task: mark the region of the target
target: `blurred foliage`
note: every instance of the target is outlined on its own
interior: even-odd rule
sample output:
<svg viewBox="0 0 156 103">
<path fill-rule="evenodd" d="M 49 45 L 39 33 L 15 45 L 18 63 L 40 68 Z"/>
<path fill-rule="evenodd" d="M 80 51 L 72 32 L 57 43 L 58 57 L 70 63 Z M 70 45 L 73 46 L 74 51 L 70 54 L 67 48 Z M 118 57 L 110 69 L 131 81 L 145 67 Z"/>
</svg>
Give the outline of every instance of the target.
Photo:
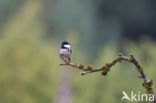
<svg viewBox="0 0 156 103">
<path fill-rule="evenodd" d="M 42 34 L 44 33 L 44 30 L 41 24 L 38 23 L 38 20 L 36 20 L 36 17 L 40 8 L 40 4 L 36 1 L 29 1 L 24 5 L 23 9 L 21 9 L 20 13 L 16 15 L 8 21 L 8 22 L 4 27 L 2 32 L 3 34 L 2 38 L 0 40 L 0 75 L 0 102 L 3 103 L 44 103 L 42 102 L 50 103 L 52 100 L 55 94 L 54 94 L 57 81 L 56 80 L 51 78 L 57 78 L 56 72 L 55 74 L 53 70 L 57 71 L 56 68 L 57 63 L 56 65 L 58 59 L 54 53 L 57 49 L 53 46 L 43 42 L 42 38 L 43 38 Z"/>
<path fill-rule="evenodd" d="M 61 67 L 57 65 L 62 62 L 59 58 L 59 49 L 61 40 L 65 39 L 71 42 L 73 51 L 72 56 L 72 61 L 76 63 L 91 64 L 96 67 L 99 67 L 115 58 L 120 51 L 124 52 L 125 56 L 132 52 L 134 54 L 143 66 L 145 71 L 149 77 L 149 78 L 154 80 L 154 89 L 156 93 L 155 60 L 156 62 L 156 42 L 152 41 L 152 39 L 145 37 L 141 38 L 140 41 L 136 42 L 121 38 L 122 32 L 122 28 L 120 20 L 115 18 L 110 15 L 104 19 L 100 19 L 95 23 L 97 17 L 94 17 L 96 13 L 95 8 L 92 7 L 94 3 L 93 1 L 88 4 L 88 1 L 83 2 L 76 0 L 56 1 L 44 0 L 46 1 L 34 0 L 23 1 L 17 0 L 12 1 L 10 0 L 0 0 L 0 13 L 5 15 L 0 15 L 2 23 L 0 26 L 0 103 L 53 103 L 51 102 L 57 103 L 60 95 L 59 93 L 60 89 L 61 75 L 63 69 L 68 69 L 68 67 Z M 70 83 L 72 88 L 72 103 L 117 103 L 121 102 L 122 92 L 124 89 L 128 94 L 132 90 L 136 92 L 141 91 L 141 93 L 146 93 L 142 85 L 143 81 L 138 79 L 139 74 L 133 65 L 126 62 L 116 64 L 105 78 L 98 73 L 90 74 L 84 76 L 80 76 L 79 71 L 72 68 L 68 71 L 72 71 L 67 75 L 71 75 L 71 79 Z M 112 7 L 106 6 L 106 8 L 111 11 L 104 13 L 117 12 L 114 14 L 121 14 L 117 9 L 113 9 Z M 145 20 L 145 25 L 151 16 L 148 17 L 143 11 L 141 14 L 147 16 L 143 16 Z M 128 20 L 128 16 L 134 17 L 133 12 L 130 12 L 124 21 Z M 8 7 L 8 3 L 16 2 L 12 6 Z M 7 9 L 8 11 L 12 10 L 11 14 L 7 14 Z M 98 54 L 91 55 L 94 50 Z M 118 4 L 120 6 L 115 6 L 115 8 L 120 7 L 120 10 L 122 6 Z M 111 4 L 108 0 L 105 4 Z M 147 15 L 152 15 L 153 11 L 152 11 Z M 137 17 L 136 21 L 141 22 Z M 86 49 L 87 53 L 82 50 L 82 49 Z M 144 4 L 140 8 L 146 7 Z M 146 9 L 148 13 L 150 9 Z M 120 46 L 116 41 L 120 42 Z M 128 2 L 135 2 L 133 0 Z M 144 0 L 145 5 L 147 1 Z M 100 21 L 101 23 L 97 26 Z M 100 2 L 96 5 L 100 4 Z"/>
<path fill-rule="evenodd" d="M 142 93 L 146 93 L 146 92 L 142 85 L 143 81 L 138 78 L 140 75 L 134 65 L 126 62 L 122 62 L 117 64 L 111 69 L 111 70 L 106 77 L 101 76 L 101 74 L 99 73 L 88 74 L 88 75 L 81 77 L 75 77 L 76 79 L 77 80 L 73 80 L 77 83 L 73 86 L 76 86 L 76 94 L 74 103 L 86 102 L 87 103 L 96 103 L 94 102 L 101 103 L 119 103 L 121 102 L 122 92 L 123 90 L 129 93 L 133 90 L 137 94 L 139 90 Z M 153 40 L 147 40 L 145 39 L 140 41 L 141 42 L 137 44 L 131 41 L 128 41 L 122 46 L 125 53 L 123 54 L 128 55 L 129 53 L 133 53 L 137 58 L 143 66 L 144 70 L 147 74 L 149 78 L 154 80 L 154 90 L 156 91 L 155 86 L 156 88 L 155 81 L 156 78 L 155 73 L 155 69 L 154 69 L 156 65 L 155 63 L 156 55 L 155 57 L 156 47 L 155 49 L 156 43 L 151 41 Z M 105 63 L 110 61 L 117 56 L 117 49 L 115 45 L 113 44 L 109 44 L 99 53 L 99 57 L 96 60 L 95 64 L 99 67 L 103 65 Z M 124 103 L 129 103 L 129 101 L 124 101 Z M 145 100 L 144 102 L 141 103 L 145 103 Z"/>
<path fill-rule="evenodd" d="M 101 48 L 109 42 L 114 42 L 119 45 L 121 43 L 120 40 L 124 37 L 130 38 L 137 41 L 139 37 L 143 35 L 148 35 L 156 39 L 156 31 L 155 29 L 156 25 L 155 21 L 156 13 L 155 14 L 156 6 L 156 0 L 130 0 L 125 1 L 121 0 L 115 1 L 117 0 L 86 0 L 82 1 L 78 0 L 38 0 L 42 8 L 38 11 L 40 12 L 36 19 L 39 19 L 46 28 L 44 35 L 48 40 L 49 38 L 65 40 L 63 39 L 69 34 L 67 33 L 74 30 L 81 38 L 81 42 L 84 45 L 78 44 L 82 51 L 88 53 L 88 49 L 93 58 L 96 57 L 97 52 L 101 51 Z M 2 29 L 4 24 L 15 14 L 19 12 L 27 2 L 27 0 L 0 0 L 0 29 Z M 91 50 L 93 45 L 96 49 Z M 33 1 L 35 0 L 28 0 Z M 28 11 L 31 12 L 31 10 Z"/>
</svg>

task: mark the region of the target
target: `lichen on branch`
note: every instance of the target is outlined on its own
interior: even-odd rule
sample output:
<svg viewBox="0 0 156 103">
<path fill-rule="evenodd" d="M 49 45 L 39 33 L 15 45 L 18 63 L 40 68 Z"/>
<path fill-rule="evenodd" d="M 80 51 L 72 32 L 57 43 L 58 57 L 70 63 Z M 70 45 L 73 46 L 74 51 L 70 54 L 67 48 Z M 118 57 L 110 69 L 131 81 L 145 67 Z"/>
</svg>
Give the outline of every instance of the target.
<svg viewBox="0 0 156 103">
<path fill-rule="evenodd" d="M 129 54 L 131 55 L 129 57 L 125 56 L 124 57 L 121 53 L 113 60 L 112 61 L 112 62 L 104 64 L 101 68 L 94 68 L 91 66 L 90 65 L 86 66 L 82 64 L 76 64 L 69 62 L 67 63 L 66 59 L 62 59 L 64 62 L 64 64 L 60 64 L 61 66 L 65 66 L 65 65 L 73 67 L 84 71 L 84 72 L 79 73 L 82 75 L 85 75 L 89 73 L 100 72 L 102 72 L 100 73 L 104 76 L 106 76 L 111 69 L 111 67 L 115 65 L 117 62 L 126 61 L 130 63 L 134 64 L 137 70 L 140 74 L 141 76 L 138 77 L 142 79 L 143 79 L 144 83 L 143 81 L 143 86 L 146 90 L 146 92 L 153 95 L 154 99 L 154 101 L 152 102 L 156 103 L 156 97 L 153 90 L 152 86 L 153 84 L 153 80 L 148 79 L 148 78 L 143 70 L 142 66 L 140 64 L 133 54 Z"/>
</svg>

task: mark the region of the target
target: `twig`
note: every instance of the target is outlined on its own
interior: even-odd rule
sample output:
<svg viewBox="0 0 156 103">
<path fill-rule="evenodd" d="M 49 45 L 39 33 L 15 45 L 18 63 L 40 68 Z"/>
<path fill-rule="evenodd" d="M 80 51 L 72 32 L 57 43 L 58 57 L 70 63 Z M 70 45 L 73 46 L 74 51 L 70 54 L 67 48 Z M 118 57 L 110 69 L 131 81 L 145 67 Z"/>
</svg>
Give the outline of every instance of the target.
<svg viewBox="0 0 156 103">
<path fill-rule="evenodd" d="M 130 54 L 130 57 L 123 56 L 122 54 L 119 54 L 117 58 L 116 58 L 110 63 L 106 63 L 103 67 L 99 68 L 94 68 L 90 66 L 85 66 L 81 64 L 79 65 L 72 63 L 68 63 L 64 60 L 67 60 L 62 58 L 62 60 L 63 60 L 65 64 L 59 64 L 63 66 L 66 65 L 79 69 L 84 71 L 86 72 L 82 72 L 79 74 L 84 75 L 85 75 L 89 73 L 100 72 L 101 72 L 102 75 L 106 76 L 108 72 L 109 72 L 111 67 L 115 65 L 117 62 L 126 61 L 132 63 L 136 66 L 136 68 L 141 75 L 140 78 L 144 80 L 143 86 L 146 88 L 146 92 L 153 95 L 154 99 L 154 101 L 152 102 L 156 103 L 156 96 L 154 94 L 153 87 L 152 89 L 153 81 L 148 79 L 148 78 L 144 72 L 142 67 L 139 63 L 138 61 L 133 54 Z"/>
</svg>

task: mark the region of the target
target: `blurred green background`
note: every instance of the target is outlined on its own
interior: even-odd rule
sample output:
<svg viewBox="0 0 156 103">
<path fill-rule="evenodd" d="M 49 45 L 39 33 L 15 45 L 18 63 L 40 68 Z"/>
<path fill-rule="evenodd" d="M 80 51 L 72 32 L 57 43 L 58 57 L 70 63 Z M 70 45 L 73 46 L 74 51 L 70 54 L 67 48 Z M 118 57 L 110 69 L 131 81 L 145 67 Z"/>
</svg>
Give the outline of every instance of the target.
<svg viewBox="0 0 156 103">
<path fill-rule="evenodd" d="M 156 61 L 156 18 L 156 1 L 154 0 L 96 0 L 16 0 L 0 0 L 0 103 L 120 103 L 123 90 L 130 94 L 132 90 L 137 94 L 139 90 L 142 93 L 146 93 L 144 88 L 142 86 L 143 81 L 138 79 L 139 74 L 133 65 L 126 62 L 123 62 L 114 66 L 107 76 L 105 77 L 98 73 L 89 74 L 85 76 L 80 76 L 80 71 L 70 67 L 62 67 L 58 65 L 63 62 L 59 57 L 59 49 L 62 41 L 65 40 L 71 42 L 73 51 L 72 56 L 72 62 L 79 64 L 90 64 L 96 67 L 100 67 L 107 62 L 109 62 L 117 56 L 120 51 L 126 55 L 132 53 L 135 55 L 142 65 L 149 78 L 154 80 L 154 90 L 156 93 L 156 77 L 155 73 Z M 123 103 L 131 103 L 125 100 Z"/>
</svg>

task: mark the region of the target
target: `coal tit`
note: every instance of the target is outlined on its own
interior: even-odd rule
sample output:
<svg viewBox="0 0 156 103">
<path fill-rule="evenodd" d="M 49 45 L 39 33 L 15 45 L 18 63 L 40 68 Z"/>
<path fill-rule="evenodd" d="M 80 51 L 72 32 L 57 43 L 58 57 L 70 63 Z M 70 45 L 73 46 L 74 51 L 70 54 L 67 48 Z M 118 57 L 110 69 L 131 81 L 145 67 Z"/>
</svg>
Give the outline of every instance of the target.
<svg viewBox="0 0 156 103">
<path fill-rule="evenodd" d="M 70 43 L 66 41 L 63 41 L 61 45 L 60 52 L 60 56 L 65 62 L 66 63 L 70 63 L 71 59 L 71 52 L 72 52 Z"/>
</svg>

